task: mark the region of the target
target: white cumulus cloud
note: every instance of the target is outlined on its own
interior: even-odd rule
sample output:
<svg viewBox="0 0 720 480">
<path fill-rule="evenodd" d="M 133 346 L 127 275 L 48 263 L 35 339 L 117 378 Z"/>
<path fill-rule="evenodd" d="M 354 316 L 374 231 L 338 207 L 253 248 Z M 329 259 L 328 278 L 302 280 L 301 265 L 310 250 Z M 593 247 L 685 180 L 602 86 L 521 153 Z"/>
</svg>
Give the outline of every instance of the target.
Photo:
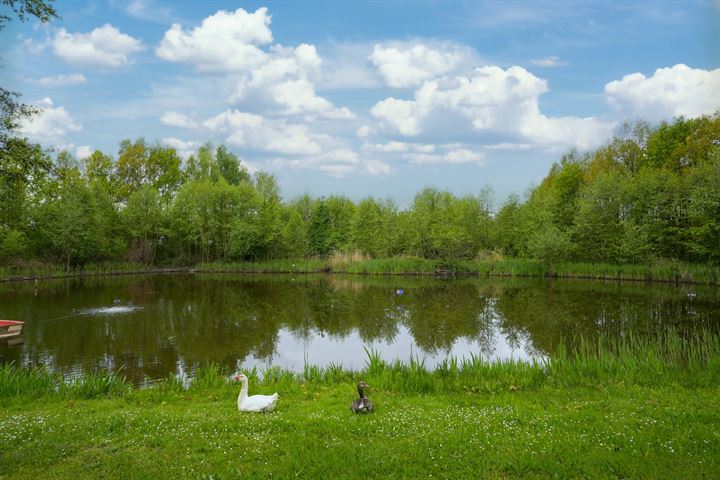
<svg viewBox="0 0 720 480">
<path fill-rule="evenodd" d="M 28 118 L 22 120 L 20 128 L 21 133 L 33 141 L 37 142 L 46 147 L 60 147 L 70 145 L 65 138 L 68 133 L 82 130 L 82 125 L 74 120 L 63 106 L 55 107 L 53 102 L 48 96 L 36 104 L 41 109 L 40 113 Z"/>
<path fill-rule="evenodd" d="M 169 126 L 173 126 L 183 128 L 196 128 L 198 125 L 196 121 L 189 117 L 183 114 L 174 111 L 169 111 L 162 115 L 161 119 L 161 123 Z"/>
<path fill-rule="evenodd" d="M 309 121 L 315 118 L 342 120 L 354 119 L 355 115 L 346 108 L 338 108 L 330 101 L 316 93 L 313 80 L 318 74 L 322 61 L 313 45 L 302 44 L 294 48 L 277 46 L 273 47 L 272 56 L 262 65 L 252 70 L 238 82 L 235 93 L 229 100 L 233 103 L 242 104 L 246 101 L 258 103 L 270 113 L 277 115 L 306 115 Z"/>
<path fill-rule="evenodd" d="M 411 163 L 420 164 L 463 164 L 474 163 L 480 165 L 484 165 L 485 155 L 479 152 L 474 152 L 465 148 L 453 149 L 443 154 L 415 153 L 407 153 L 402 156 Z"/>
<path fill-rule="evenodd" d="M 263 7 L 251 14 L 240 7 L 233 12 L 222 10 L 204 19 L 200 26 L 187 31 L 178 23 L 173 24 L 165 33 L 163 38 L 155 51 L 157 56 L 167 61 L 192 64 L 200 71 L 246 71 L 259 66 L 267 61 L 268 54 L 257 46 L 272 42 L 272 34 L 269 28 L 271 20 L 267 8 Z"/>
<path fill-rule="evenodd" d="M 378 69 L 379 73 L 388 86 L 400 88 L 418 86 L 424 81 L 441 76 L 453 70 L 468 55 L 467 50 L 456 46 L 442 50 L 431 48 L 423 44 L 392 46 L 387 47 L 377 44 L 369 58 Z"/>
<path fill-rule="evenodd" d="M 191 155 L 195 153 L 200 146 L 200 142 L 192 141 L 185 141 L 172 137 L 165 137 L 167 138 L 162 138 L 161 143 L 167 146 L 175 149 L 177 153 L 181 158 L 186 159 Z"/>
<path fill-rule="evenodd" d="M 267 119 L 259 115 L 233 110 L 228 110 L 206 120 L 202 125 L 216 135 L 223 136 L 226 143 L 236 146 L 243 146 L 276 153 L 295 155 L 316 155 L 323 152 L 317 138 L 309 132 L 309 128 L 303 124 L 292 124 L 283 119 Z"/>
<path fill-rule="evenodd" d="M 611 133 L 614 123 L 601 121 L 595 118 L 566 117 L 558 118 L 548 117 L 541 113 L 538 98 L 549 89 L 546 81 L 533 75 L 522 67 L 516 66 L 505 69 L 495 66 L 475 68 L 473 75 L 427 81 L 415 91 L 413 100 L 403 100 L 390 97 L 377 103 L 371 110 L 371 114 L 380 121 L 380 127 L 385 131 L 407 137 L 419 137 L 424 134 L 445 130 L 446 140 L 452 141 L 455 136 L 477 134 L 493 135 L 497 137 L 512 137 L 539 145 L 586 148 L 600 144 Z"/>
<path fill-rule="evenodd" d="M 405 136 L 413 136 L 420 133 L 420 122 L 423 116 L 422 106 L 414 101 L 397 99 L 390 97 L 375 104 L 371 110 L 371 114 L 382 121 L 389 129 L 394 130 Z"/>
<path fill-rule="evenodd" d="M 609 82 L 605 87 L 605 95 L 609 104 L 623 115 L 650 120 L 660 120 L 680 116 L 692 118 L 707 114 L 711 114 L 720 108 L 720 69 L 711 70 L 695 69 L 682 64 L 678 64 L 671 67 L 657 69 L 650 78 L 640 73 L 627 74 L 620 80 Z"/>
<path fill-rule="evenodd" d="M 365 171 L 369 174 L 375 176 L 386 175 L 391 174 L 392 170 L 391 166 L 387 163 L 381 161 L 379 160 L 371 159 L 364 162 Z"/>
<path fill-rule="evenodd" d="M 232 104 L 261 111 L 264 115 L 278 116 L 305 115 L 308 122 L 317 119 L 346 120 L 356 118 L 347 108 L 339 108 L 316 92 L 315 80 L 321 77 L 322 58 L 318 54 L 314 45 L 303 43 L 293 48 L 272 43 L 273 37 L 269 27 L 271 18 L 266 8 L 260 8 L 251 14 L 239 7 L 235 12 L 220 11 L 204 19 L 199 27 L 186 31 L 180 24 L 175 24 L 167 31 L 156 49 L 157 56 L 168 61 L 192 64 L 198 71 L 232 73 L 239 74 L 234 91 L 227 101 Z"/>
<path fill-rule="evenodd" d="M 131 55 L 136 52 L 143 51 L 145 48 L 140 41 L 128 35 L 122 33 L 115 27 L 108 23 L 87 33 L 69 33 L 63 28 L 58 29 L 52 42 L 54 54 L 71 64 L 99 68 L 117 68 L 130 64 L 132 60 Z"/>
</svg>

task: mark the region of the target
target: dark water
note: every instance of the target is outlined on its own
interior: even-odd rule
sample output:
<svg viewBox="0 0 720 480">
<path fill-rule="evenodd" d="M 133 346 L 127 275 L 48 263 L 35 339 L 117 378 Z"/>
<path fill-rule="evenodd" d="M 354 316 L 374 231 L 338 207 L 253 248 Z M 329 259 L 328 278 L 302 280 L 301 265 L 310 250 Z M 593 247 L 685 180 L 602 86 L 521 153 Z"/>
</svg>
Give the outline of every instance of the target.
<svg viewBox="0 0 720 480">
<path fill-rule="evenodd" d="M 364 347 L 377 349 L 388 360 L 420 356 L 428 367 L 449 356 L 524 359 L 552 354 L 562 338 L 582 335 L 645 333 L 671 326 L 684 333 L 701 328 L 720 329 L 720 291 L 707 287 L 654 284 L 532 279 L 502 279 L 472 278 L 448 280 L 429 278 L 344 276 L 158 275 L 39 282 L 37 293 L 30 283 L 0 285 L 0 319 L 25 320 L 22 346 L 0 346 L 0 361 L 29 366 L 43 364 L 71 376 L 101 368 L 120 369 L 138 385 L 173 373 L 190 374 L 199 363 L 212 361 L 234 368 L 275 365 L 301 371 L 306 361 L 314 365 L 342 364 L 346 368 L 362 368 L 366 362 Z"/>
</svg>

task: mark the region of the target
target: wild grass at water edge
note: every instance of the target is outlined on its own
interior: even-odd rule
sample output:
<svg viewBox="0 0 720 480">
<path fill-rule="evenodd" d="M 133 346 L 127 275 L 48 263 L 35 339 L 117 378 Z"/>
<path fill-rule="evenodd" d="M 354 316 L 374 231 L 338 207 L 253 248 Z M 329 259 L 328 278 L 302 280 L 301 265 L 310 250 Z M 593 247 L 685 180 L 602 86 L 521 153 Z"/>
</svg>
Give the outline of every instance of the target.
<svg viewBox="0 0 720 480">
<path fill-rule="evenodd" d="M 683 336 L 672 329 L 649 337 L 630 334 L 623 337 L 578 338 L 561 347 L 554 356 L 531 361 L 487 360 L 477 355 L 464 358 L 448 357 L 433 368 L 428 368 L 420 357 L 414 355 L 407 361 L 385 361 L 377 350 L 367 349 L 366 367 L 358 371 L 344 369 L 340 363 L 321 367 L 306 364 L 302 372 L 294 372 L 277 367 L 253 368 L 245 372 L 254 388 L 264 393 L 301 391 L 329 385 L 353 384 L 362 379 L 374 387 L 401 395 L 465 393 L 495 393 L 550 388 L 581 387 L 600 388 L 613 385 L 633 385 L 654 387 L 680 385 L 686 388 L 713 387 L 720 385 L 720 332 L 706 330 Z M 63 375 L 43 367 L 28 369 L 12 364 L 0 365 L 0 403 L 33 398 L 83 399 L 124 396 L 135 390 L 121 372 L 100 371 L 67 381 Z M 226 395 L 238 388 L 231 381 L 232 372 L 226 367 L 211 363 L 197 367 L 188 382 L 173 375 L 153 382 L 148 390 L 159 398 L 177 395 Z"/>
<path fill-rule="evenodd" d="M 630 264 L 579 263 L 563 262 L 550 265 L 540 260 L 498 257 L 468 260 L 453 260 L 429 259 L 407 256 L 383 258 L 371 258 L 361 254 L 347 254 L 337 253 L 328 258 L 288 259 L 278 259 L 263 261 L 201 263 L 194 265 L 164 267 L 128 262 L 108 262 L 86 265 L 80 269 L 65 271 L 62 266 L 49 264 L 31 263 L 18 267 L 0 266 L 0 282 L 83 276 L 171 273 L 179 272 L 192 273 L 344 273 L 370 275 L 439 275 L 444 276 L 467 275 L 538 277 L 657 282 L 692 283 L 711 285 L 720 285 L 720 266 L 693 264 L 667 260 L 638 265 Z"/>
</svg>

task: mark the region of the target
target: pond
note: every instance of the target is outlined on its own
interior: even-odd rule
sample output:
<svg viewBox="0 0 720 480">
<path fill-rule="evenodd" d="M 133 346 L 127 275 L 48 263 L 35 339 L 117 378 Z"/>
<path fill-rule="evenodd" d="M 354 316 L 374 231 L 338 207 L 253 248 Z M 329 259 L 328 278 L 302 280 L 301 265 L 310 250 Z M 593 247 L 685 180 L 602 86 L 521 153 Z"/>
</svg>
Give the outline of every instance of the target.
<svg viewBox="0 0 720 480">
<path fill-rule="evenodd" d="M 450 356 L 529 360 L 551 355 L 562 341 L 582 336 L 644 334 L 671 327 L 683 333 L 703 328 L 720 329 L 720 294 L 718 289 L 700 286 L 543 279 L 483 278 L 442 279 L 426 277 L 311 275 L 271 275 L 177 274 L 167 275 L 82 278 L 0 285 L 0 319 L 25 320 L 21 345 L 0 345 L 0 361 L 26 366 L 45 365 L 70 377 L 102 368 L 117 369 L 139 386 L 172 373 L 191 376 L 196 366 L 211 361 L 235 369 L 275 365 L 301 372 L 306 363 L 323 367 L 333 363 L 351 369 L 364 368 L 368 350 L 373 349 L 387 360 L 419 358 L 429 367 Z"/>
</svg>

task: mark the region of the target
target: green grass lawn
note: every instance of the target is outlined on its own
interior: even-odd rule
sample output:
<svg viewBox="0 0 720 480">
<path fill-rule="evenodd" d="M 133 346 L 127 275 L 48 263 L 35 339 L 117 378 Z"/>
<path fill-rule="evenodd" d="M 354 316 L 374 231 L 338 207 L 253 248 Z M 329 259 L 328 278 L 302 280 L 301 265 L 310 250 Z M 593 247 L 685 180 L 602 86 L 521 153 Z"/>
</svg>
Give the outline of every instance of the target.
<svg viewBox="0 0 720 480">
<path fill-rule="evenodd" d="M 0 478 L 61 479 L 136 478 L 383 478 L 601 478 L 720 479 L 720 334 L 709 330 L 689 337 L 670 330 L 651 338 L 627 337 L 583 342 L 573 351 L 562 350 L 546 362 L 483 361 L 479 356 L 461 360 L 449 359 L 430 370 L 416 360 L 387 363 L 375 351 L 368 351 L 367 367 L 360 372 L 347 371 L 337 364 L 322 368 L 307 365 L 301 374 L 273 368 L 260 372 L 248 371 L 252 393 L 281 394 L 276 411 L 265 414 L 238 413 L 235 405 L 239 386 L 228 381 L 231 373 L 211 364 L 198 369 L 188 386 L 173 376 L 145 389 L 134 388 L 120 375 L 100 371 L 67 383 L 59 373 L 42 369 L 28 370 L 12 365 L 0 365 Z M 352 415 L 348 406 L 356 396 L 355 383 L 366 379 L 377 411 L 368 415 Z"/>
<path fill-rule="evenodd" d="M 706 388 L 616 386 L 600 388 L 543 387 L 529 391 L 506 391 L 493 394 L 401 394 L 373 388 L 370 393 L 377 412 L 363 416 L 351 414 L 348 407 L 356 394 L 352 383 L 310 385 L 305 383 L 282 395 L 276 411 L 268 414 L 241 414 L 236 411 L 235 394 L 231 387 L 173 394 L 149 390 L 135 390 L 120 398 L 84 400 L 53 398 L 10 403 L 3 408 L 0 420 L 0 478 L 338 478 L 720 478 L 720 389 Z M 260 387 L 256 393 L 273 393 Z"/>
</svg>

